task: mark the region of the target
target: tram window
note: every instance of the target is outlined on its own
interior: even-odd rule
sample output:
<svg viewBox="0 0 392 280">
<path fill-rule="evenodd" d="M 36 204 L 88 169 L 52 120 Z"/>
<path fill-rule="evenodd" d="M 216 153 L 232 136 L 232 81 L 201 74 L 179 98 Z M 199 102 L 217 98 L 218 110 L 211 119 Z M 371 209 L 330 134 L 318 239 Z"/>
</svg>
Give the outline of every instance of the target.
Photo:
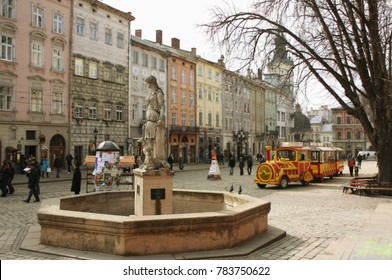
<svg viewBox="0 0 392 280">
<path fill-rule="evenodd" d="M 306 160 L 306 154 L 303 152 L 301 152 L 300 157 L 300 161 L 302 161 Z"/>
<path fill-rule="evenodd" d="M 312 150 L 311 155 L 312 161 L 319 161 L 319 152 L 313 151 Z"/>
<path fill-rule="evenodd" d="M 296 151 L 288 151 L 288 157 L 290 161 L 294 161 L 296 159 L 295 152 Z"/>
</svg>

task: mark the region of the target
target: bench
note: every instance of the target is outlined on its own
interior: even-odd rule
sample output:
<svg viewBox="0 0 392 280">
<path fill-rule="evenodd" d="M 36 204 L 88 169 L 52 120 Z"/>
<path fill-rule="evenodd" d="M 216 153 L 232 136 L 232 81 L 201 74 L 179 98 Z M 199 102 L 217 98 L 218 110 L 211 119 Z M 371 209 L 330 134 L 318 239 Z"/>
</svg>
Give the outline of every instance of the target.
<svg viewBox="0 0 392 280">
<path fill-rule="evenodd" d="M 378 194 L 392 193 L 392 182 L 378 182 L 378 178 L 376 174 L 375 176 L 367 177 L 356 177 L 350 180 L 350 182 L 342 186 L 343 188 L 343 193 L 347 193 L 348 190 L 351 190 L 351 193 L 355 193 L 358 192 L 360 196 L 361 195 L 365 194 L 369 196 L 370 196 Z"/>
</svg>

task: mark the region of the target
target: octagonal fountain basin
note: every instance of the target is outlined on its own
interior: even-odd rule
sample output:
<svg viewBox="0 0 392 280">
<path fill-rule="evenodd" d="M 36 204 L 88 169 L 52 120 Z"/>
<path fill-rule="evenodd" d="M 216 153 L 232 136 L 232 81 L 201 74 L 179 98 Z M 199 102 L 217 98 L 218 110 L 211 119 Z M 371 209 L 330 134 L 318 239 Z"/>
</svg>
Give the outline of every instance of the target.
<svg viewBox="0 0 392 280">
<path fill-rule="evenodd" d="M 41 244 L 65 248 L 126 256 L 134 256 L 215 250 L 232 248 L 267 231 L 268 227 L 268 214 L 270 210 L 270 203 L 250 196 L 233 194 L 225 192 L 213 192 L 189 190 L 173 190 L 173 214 L 134 216 L 134 191 L 121 191 L 99 192 L 44 201 L 38 212 L 38 221 L 41 227 Z"/>
</svg>

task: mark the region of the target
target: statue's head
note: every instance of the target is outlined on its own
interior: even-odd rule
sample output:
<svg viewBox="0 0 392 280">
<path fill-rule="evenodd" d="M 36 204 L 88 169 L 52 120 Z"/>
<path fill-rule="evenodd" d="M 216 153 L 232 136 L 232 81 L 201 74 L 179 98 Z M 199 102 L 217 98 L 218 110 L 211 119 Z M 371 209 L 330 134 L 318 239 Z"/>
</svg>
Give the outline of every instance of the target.
<svg viewBox="0 0 392 280">
<path fill-rule="evenodd" d="M 155 76 L 151 75 L 152 76 L 147 77 L 145 81 L 146 83 L 150 84 L 157 85 L 157 81 Z"/>
</svg>

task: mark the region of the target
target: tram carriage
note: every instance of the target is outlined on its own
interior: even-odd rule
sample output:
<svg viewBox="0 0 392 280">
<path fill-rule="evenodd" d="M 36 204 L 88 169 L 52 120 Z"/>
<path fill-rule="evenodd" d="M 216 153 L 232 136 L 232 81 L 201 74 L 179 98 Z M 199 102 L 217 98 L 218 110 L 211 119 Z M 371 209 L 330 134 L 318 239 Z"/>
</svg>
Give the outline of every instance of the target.
<svg viewBox="0 0 392 280">
<path fill-rule="evenodd" d="M 343 150 L 339 148 L 329 147 L 303 147 L 299 145 L 294 146 L 287 146 L 279 148 L 274 151 L 274 155 L 272 159 L 270 157 L 271 151 L 271 147 L 266 147 L 266 155 L 267 161 L 258 165 L 254 179 L 254 181 L 259 188 L 264 188 L 268 185 L 277 185 L 282 188 L 286 188 L 290 182 L 299 182 L 307 186 L 312 180 L 321 180 L 325 177 L 333 178 L 337 174 L 343 172 L 344 162 L 342 157 L 343 153 Z"/>
</svg>

